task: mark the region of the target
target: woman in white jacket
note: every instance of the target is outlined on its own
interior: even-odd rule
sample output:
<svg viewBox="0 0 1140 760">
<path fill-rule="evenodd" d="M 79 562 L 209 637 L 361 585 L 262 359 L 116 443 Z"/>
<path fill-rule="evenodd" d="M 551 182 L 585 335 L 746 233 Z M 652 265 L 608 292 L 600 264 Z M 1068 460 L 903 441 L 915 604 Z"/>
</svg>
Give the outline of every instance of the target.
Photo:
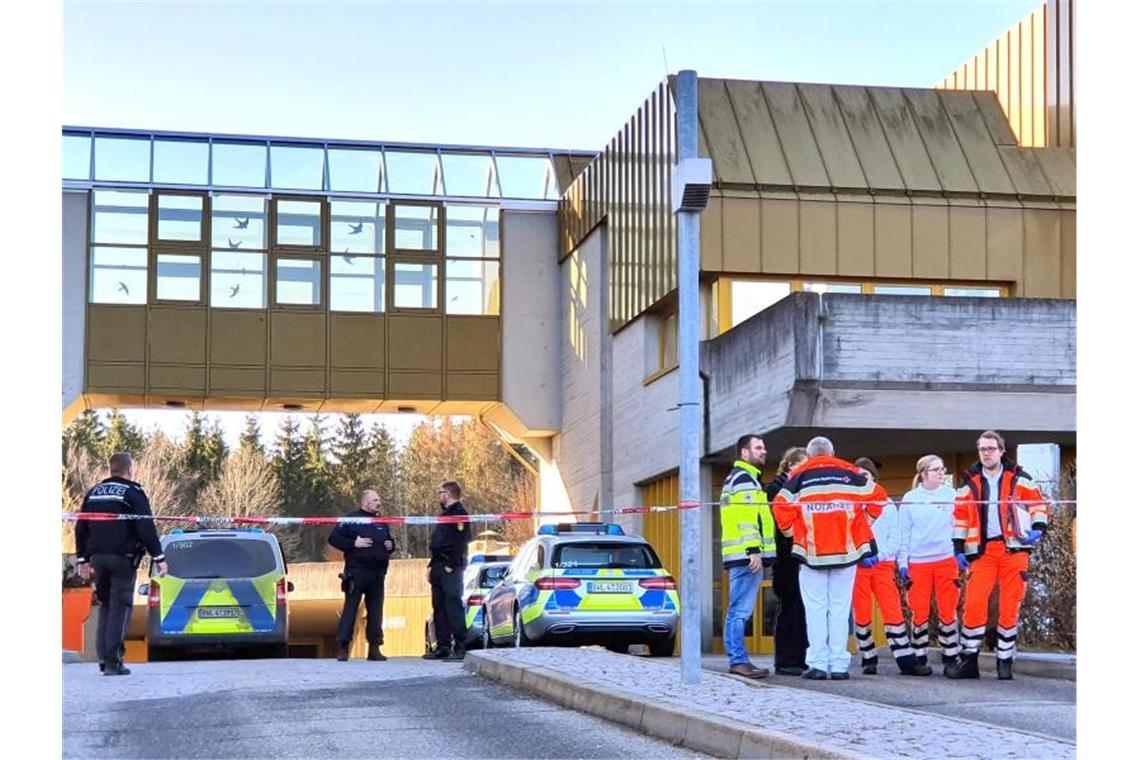
<svg viewBox="0 0 1140 760">
<path fill-rule="evenodd" d="M 911 642 L 920 663 L 925 665 L 929 643 L 929 621 L 932 596 L 936 599 L 939 623 L 938 635 L 944 669 L 957 660 L 959 652 L 957 611 L 960 591 L 958 584 L 959 569 L 954 557 L 953 540 L 953 514 L 956 492 L 944 482 L 946 468 L 937 455 L 926 455 L 918 460 L 912 490 L 905 495 L 899 509 L 900 545 L 898 558 L 899 576 L 908 589 L 907 600 L 912 613 L 912 627 Z"/>
</svg>

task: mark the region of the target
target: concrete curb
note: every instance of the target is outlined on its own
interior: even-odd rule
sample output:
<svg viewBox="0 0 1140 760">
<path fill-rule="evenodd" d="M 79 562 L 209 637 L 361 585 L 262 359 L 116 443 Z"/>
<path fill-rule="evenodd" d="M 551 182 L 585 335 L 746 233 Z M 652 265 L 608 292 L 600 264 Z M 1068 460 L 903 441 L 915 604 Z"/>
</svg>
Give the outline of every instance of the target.
<svg viewBox="0 0 1140 760">
<path fill-rule="evenodd" d="M 671 705 L 625 694 L 605 691 L 597 687 L 576 682 L 560 673 L 537 666 L 524 666 L 498 659 L 483 652 L 468 652 L 463 667 L 478 676 L 526 691 L 566 707 L 626 726 L 642 733 L 697 751 L 724 758 L 796 758 L 828 760 L 870 760 L 870 756 L 834 749 L 787 734 L 748 726 L 702 711 L 683 711 Z"/>
</svg>

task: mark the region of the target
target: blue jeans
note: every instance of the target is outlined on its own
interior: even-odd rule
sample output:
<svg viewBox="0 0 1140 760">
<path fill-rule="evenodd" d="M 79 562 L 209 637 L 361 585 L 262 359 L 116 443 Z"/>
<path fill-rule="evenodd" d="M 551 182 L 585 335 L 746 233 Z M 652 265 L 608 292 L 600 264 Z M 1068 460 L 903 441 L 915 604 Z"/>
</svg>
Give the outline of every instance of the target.
<svg viewBox="0 0 1140 760">
<path fill-rule="evenodd" d="M 723 639 L 730 666 L 751 663 L 743 643 L 746 622 L 752 617 L 759 589 L 763 579 L 763 571 L 751 572 L 747 566 L 729 568 L 729 602 L 724 624 Z"/>
</svg>

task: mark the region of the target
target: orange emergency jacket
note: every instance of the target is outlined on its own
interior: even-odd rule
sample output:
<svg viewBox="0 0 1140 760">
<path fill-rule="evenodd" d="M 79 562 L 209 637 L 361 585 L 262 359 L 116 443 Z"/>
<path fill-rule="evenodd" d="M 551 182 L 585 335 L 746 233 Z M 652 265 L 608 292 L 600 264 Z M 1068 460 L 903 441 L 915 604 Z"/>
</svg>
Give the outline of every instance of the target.
<svg viewBox="0 0 1140 760">
<path fill-rule="evenodd" d="M 817 456 L 808 460 L 792 471 L 773 503 L 772 510 L 778 528 L 793 541 L 792 554 L 809 567 L 825 569 L 849 566 L 863 558 L 878 553 L 870 524 L 881 514 L 888 497 L 884 489 L 867 478 L 853 465 L 837 457 Z"/>
<path fill-rule="evenodd" d="M 1031 547 L 1020 542 L 1013 509 L 1019 507 L 1028 512 L 1033 529 L 1044 530 L 1048 522 L 1047 506 L 1038 487 L 1032 481 L 1031 476 L 1015 463 L 1003 458 L 999 490 L 998 512 L 1001 523 L 1001 534 L 1008 550 L 1029 551 Z M 988 540 L 997 540 L 987 538 L 988 503 L 990 498 L 989 485 L 979 461 L 964 473 L 963 485 L 957 492 L 955 500 L 953 538 L 956 552 L 971 557 L 982 553 Z"/>
</svg>

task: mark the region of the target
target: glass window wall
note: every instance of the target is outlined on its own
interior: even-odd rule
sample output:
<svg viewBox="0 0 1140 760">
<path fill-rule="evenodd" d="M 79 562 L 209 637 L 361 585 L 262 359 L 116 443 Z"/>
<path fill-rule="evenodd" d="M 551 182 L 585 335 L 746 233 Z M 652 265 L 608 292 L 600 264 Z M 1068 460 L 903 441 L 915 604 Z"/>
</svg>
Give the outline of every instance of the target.
<svg viewBox="0 0 1140 760">
<path fill-rule="evenodd" d="M 275 245 L 282 246 L 320 247 L 322 243 L 321 219 L 322 205 L 320 201 L 278 200 L 274 201 L 276 205 L 276 224 Z"/>
<path fill-rule="evenodd" d="M 157 198 L 157 239 L 166 241 L 202 242 L 202 221 L 204 210 L 204 197 L 199 195 L 159 194 Z"/>
<path fill-rule="evenodd" d="M 150 181 L 150 158 L 151 144 L 149 138 L 127 137 L 95 137 L 95 179 L 104 181 L 133 182 L 145 183 Z"/>
<path fill-rule="evenodd" d="M 158 254 L 156 258 L 156 299 L 160 301 L 178 301 L 199 302 L 201 298 L 201 257 L 197 255 L 169 254 Z"/>
<path fill-rule="evenodd" d="M 89 301 L 93 303 L 110 304 L 145 304 L 147 300 L 147 248 L 143 247 L 128 248 L 105 246 L 94 246 L 91 252 L 91 268 Z"/>
<path fill-rule="evenodd" d="M 909 296 L 929 296 L 933 293 L 930 286 L 910 286 L 888 285 L 875 285 L 873 289 L 874 294 Z"/>
<path fill-rule="evenodd" d="M 536 156 L 504 155 L 498 154 L 496 160 L 502 196 L 506 198 L 535 199 L 547 199 L 556 200 L 559 196 L 557 184 L 551 163 L 547 157 Z"/>
<path fill-rule="evenodd" d="M 446 256 L 451 257 L 476 258 L 499 258 L 499 210 L 497 206 L 457 205 L 447 205 L 446 214 Z"/>
<path fill-rule="evenodd" d="M 405 263 L 401 262 L 394 265 L 393 308 L 422 309 L 438 309 L 438 265 L 427 263 Z"/>
<path fill-rule="evenodd" d="M 206 141 L 196 140 L 156 139 L 154 145 L 154 183 L 170 184 L 207 185 L 209 181 L 209 145 Z"/>
<path fill-rule="evenodd" d="M 499 273 L 500 269 L 498 261 L 468 259 L 449 259 L 446 263 L 446 313 L 451 314 L 478 315 L 499 315 Z"/>
<path fill-rule="evenodd" d="M 392 212 L 394 216 L 393 248 L 397 250 L 422 251 L 433 251 L 438 249 L 439 206 L 392 204 Z"/>
<path fill-rule="evenodd" d="M 63 134 L 63 160 L 62 165 L 63 179 L 80 180 L 89 180 L 91 173 L 91 139 L 90 135 Z"/>
<path fill-rule="evenodd" d="M 211 209 L 211 245 L 215 248 L 234 250 L 264 250 L 268 248 L 267 236 L 268 200 L 264 196 L 244 195 L 217 195 L 212 198 Z"/>
<path fill-rule="evenodd" d="M 385 150 L 388 192 L 396 194 L 437 195 L 442 194 L 441 172 L 438 155 L 433 152 L 421 152 Z"/>
<path fill-rule="evenodd" d="M 998 288 L 979 288 L 957 287 L 946 286 L 943 290 L 943 294 L 948 297 L 976 297 L 999 298 L 1002 291 Z"/>
<path fill-rule="evenodd" d="M 319 306 L 321 302 L 321 261 L 312 259 L 277 258 L 276 263 L 275 302 L 279 305 Z"/>
<path fill-rule="evenodd" d="M 266 276 L 267 256 L 263 253 L 252 253 L 227 250 L 214 250 L 211 256 L 210 303 L 211 307 L 264 309 L 266 305 Z"/>
<path fill-rule="evenodd" d="M 499 197 L 498 186 L 494 170 L 494 165 L 490 154 L 469 154 L 443 153 L 442 158 L 444 182 L 448 196 Z"/>
<path fill-rule="evenodd" d="M 334 311 L 367 312 L 384 312 L 384 275 L 385 261 L 383 257 L 333 253 L 330 258 L 330 294 L 329 299 L 330 309 Z"/>
<path fill-rule="evenodd" d="M 214 141 L 212 152 L 212 181 L 215 186 L 232 187 L 264 188 L 266 184 L 267 145 L 263 143 L 251 143 Z"/>
<path fill-rule="evenodd" d="M 339 149 L 329 148 L 328 153 L 329 175 L 330 190 L 341 192 L 352 192 L 371 193 L 384 192 L 381 180 L 382 158 L 380 150 L 360 149 Z"/>
<path fill-rule="evenodd" d="M 330 253 L 341 253 L 384 254 L 386 205 L 382 202 L 366 201 L 332 200 L 330 204 Z"/>
<path fill-rule="evenodd" d="M 322 190 L 324 186 L 324 149 L 320 146 L 309 146 L 273 144 L 270 148 L 270 178 L 272 187 L 283 189 Z"/>
<path fill-rule="evenodd" d="M 93 193 L 92 214 L 92 242 L 99 243 L 147 245 L 149 236 L 149 193 L 145 191 L 130 191 L 98 190 Z"/>
</svg>

